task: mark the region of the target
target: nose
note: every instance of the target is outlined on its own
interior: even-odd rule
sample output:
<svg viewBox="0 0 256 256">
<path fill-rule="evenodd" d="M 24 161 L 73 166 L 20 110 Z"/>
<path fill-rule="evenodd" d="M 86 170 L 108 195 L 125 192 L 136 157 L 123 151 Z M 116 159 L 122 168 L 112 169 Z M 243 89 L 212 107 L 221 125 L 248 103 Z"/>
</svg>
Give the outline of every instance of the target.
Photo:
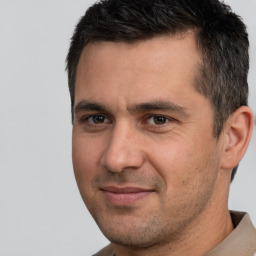
<svg viewBox="0 0 256 256">
<path fill-rule="evenodd" d="M 107 146 L 102 156 L 101 163 L 108 171 L 115 172 L 121 172 L 126 169 L 136 169 L 140 168 L 143 164 L 145 157 L 142 148 L 142 138 L 140 133 L 131 127 L 123 126 L 119 125 L 119 126 L 114 127 L 109 138 Z"/>
</svg>

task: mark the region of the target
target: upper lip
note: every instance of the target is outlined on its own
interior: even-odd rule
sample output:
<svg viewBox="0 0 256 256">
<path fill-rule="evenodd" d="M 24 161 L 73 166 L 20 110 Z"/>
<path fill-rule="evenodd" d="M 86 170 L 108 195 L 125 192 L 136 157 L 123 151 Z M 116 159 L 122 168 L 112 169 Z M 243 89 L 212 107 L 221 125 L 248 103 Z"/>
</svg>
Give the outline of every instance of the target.
<svg viewBox="0 0 256 256">
<path fill-rule="evenodd" d="M 131 193 L 148 192 L 152 192 L 153 190 L 153 189 L 137 187 L 130 187 L 132 186 L 127 187 L 111 186 L 104 186 L 100 188 L 102 189 L 101 190 L 110 192 L 115 193 Z"/>
</svg>

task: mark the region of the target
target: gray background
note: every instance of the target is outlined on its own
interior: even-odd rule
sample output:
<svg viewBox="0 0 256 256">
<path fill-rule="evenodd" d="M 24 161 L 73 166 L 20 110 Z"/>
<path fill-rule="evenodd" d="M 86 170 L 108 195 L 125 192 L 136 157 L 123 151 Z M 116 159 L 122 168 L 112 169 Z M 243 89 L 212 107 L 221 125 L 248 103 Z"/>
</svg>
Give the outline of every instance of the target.
<svg viewBox="0 0 256 256">
<path fill-rule="evenodd" d="M 41 1 L 25 0 L 0 0 L 0 155 L 0 256 L 51 256 L 90 255 L 109 242 L 103 236 L 88 213 L 81 199 L 73 176 L 71 158 L 71 135 L 70 104 L 64 63 L 73 29 L 79 18 L 94 1 L 48 0 Z M 247 153 L 242 162 L 235 180 L 231 187 L 230 199 L 229 204 L 231 209 L 248 211 L 256 225 L 256 193 L 255 178 L 256 137 L 254 128 L 254 135 Z M 256 27 L 255 13 L 256 7 L 256 0 L 227 0 L 234 10 L 241 15 L 248 26 L 251 44 L 251 67 L 249 76 L 250 90 L 250 105 L 256 113 L 256 39 L 255 35 Z"/>
</svg>

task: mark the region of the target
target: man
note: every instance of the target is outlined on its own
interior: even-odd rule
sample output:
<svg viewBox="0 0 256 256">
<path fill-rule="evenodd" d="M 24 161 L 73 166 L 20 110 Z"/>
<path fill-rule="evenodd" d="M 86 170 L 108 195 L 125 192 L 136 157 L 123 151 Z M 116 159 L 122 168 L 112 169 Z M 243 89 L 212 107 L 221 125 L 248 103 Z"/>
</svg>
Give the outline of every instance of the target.
<svg viewBox="0 0 256 256">
<path fill-rule="evenodd" d="M 230 8 L 216 0 L 106 0 L 94 4 L 79 21 L 72 39 L 67 61 L 73 120 L 73 162 L 75 175 L 81 195 L 87 207 L 105 236 L 110 240 L 111 244 L 96 254 L 110 256 L 149 255 L 254 255 L 256 248 L 256 233 L 248 214 L 228 211 L 228 196 L 230 183 L 234 177 L 237 167 L 245 152 L 251 137 L 253 124 L 252 111 L 247 107 L 248 87 L 247 83 L 248 63 L 248 39 L 245 26 L 237 15 L 231 12 Z"/>
</svg>

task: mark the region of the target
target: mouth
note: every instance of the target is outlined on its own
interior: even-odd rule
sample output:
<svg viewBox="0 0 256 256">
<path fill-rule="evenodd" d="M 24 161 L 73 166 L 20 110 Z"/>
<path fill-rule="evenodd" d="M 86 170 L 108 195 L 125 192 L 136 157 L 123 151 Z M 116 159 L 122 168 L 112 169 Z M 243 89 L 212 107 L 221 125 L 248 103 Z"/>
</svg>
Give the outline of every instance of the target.
<svg viewBox="0 0 256 256">
<path fill-rule="evenodd" d="M 112 204 L 117 205 L 130 205 L 136 202 L 141 200 L 155 192 L 154 190 L 137 187 L 123 187 L 109 186 L 105 186 L 107 187 L 102 187 L 101 190 L 103 193 L 107 201 Z"/>
</svg>

